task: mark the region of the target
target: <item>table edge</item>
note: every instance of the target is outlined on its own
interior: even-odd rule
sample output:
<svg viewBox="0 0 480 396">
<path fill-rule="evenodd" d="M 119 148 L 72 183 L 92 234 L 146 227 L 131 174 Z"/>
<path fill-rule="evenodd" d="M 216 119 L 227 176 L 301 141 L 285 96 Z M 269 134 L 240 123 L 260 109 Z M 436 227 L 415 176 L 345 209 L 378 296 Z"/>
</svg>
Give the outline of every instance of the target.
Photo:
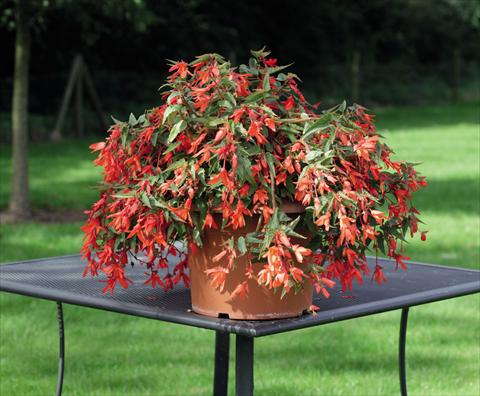
<svg viewBox="0 0 480 396">
<path fill-rule="evenodd" d="M 106 299 L 101 307 L 94 303 L 92 298 L 85 296 L 78 296 L 71 298 L 63 293 L 53 292 L 45 293 L 45 289 L 34 286 L 30 286 L 28 290 L 18 287 L 17 283 L 3 280 L 0 284 L 0 291 L 85 307 L 102 310 L 173 323 L 232 333 L 252 337 L 258 337 L 327 324 L 390 311 L 403 308 L 435 302 L 472 294 L 480 292 L 480 280 L 453 286 L 444 287 L 416 293 L 407 296 L 403 296 L 336 309 L 334 316 L 326 316 L 318 320 L 310 320 L 307 316 L 304 323 L 292 322 L 297 319 L 286 319 L 281 328 L 273 324 L 269 326 L 269 321 L 262 322 L 266 325 L 258 327 L 247 321 L 239 321 L 219 319 L 223 322 L 218 322 L 213 318 L 198 315 L 193 317 L 191 313 L 179 314 L 170 314 L 166 312 L 143 310 L 136 304 L 122 303 L 121 307 Z"/>
<path fill-rule="evenodd" d="M 410 307 L 417 306 L 464 296 L 476 294 L 480 292 L 480 281 L 475 281 L 459 285 L 444 287 L 416 293 L 407 296 L 395 297 L 385 300 L 369 302 L 355 306 L 356 311 L 351 306 L 338 309 L 333 317 L 328 317 L 333 320 L 326 320 L 308 321 L 299 325 L 293 325 L 285 324 L 280 331 L 266 326 L 265 328 L 255 329 L 255 337 L 259 337 L 281 333 L 287 331 L 297 330 L 357 318 L 373 315 Z"/>
</svg>

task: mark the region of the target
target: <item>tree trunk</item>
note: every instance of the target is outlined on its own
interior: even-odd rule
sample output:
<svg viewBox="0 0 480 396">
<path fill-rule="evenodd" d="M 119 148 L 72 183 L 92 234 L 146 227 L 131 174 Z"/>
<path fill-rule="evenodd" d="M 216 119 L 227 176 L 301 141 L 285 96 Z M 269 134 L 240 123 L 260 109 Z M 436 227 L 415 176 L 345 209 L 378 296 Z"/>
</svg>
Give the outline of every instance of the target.
<svg viewBox="0 0 480 396">
<path fill-rule="evenodd" d="M 15 54 L 14 76 L 12 106 L 12 174 L 11 193 L 9 207 L 10 216 L 15 220 L 21 220 L 29 215 L 28 184 L 28 102 L 29 80 L 30 36 L 29 18 L 25 7 L 26 5 L 24 0 L 18 0 L 16 3 L 16 31 Z"/>
</svg>

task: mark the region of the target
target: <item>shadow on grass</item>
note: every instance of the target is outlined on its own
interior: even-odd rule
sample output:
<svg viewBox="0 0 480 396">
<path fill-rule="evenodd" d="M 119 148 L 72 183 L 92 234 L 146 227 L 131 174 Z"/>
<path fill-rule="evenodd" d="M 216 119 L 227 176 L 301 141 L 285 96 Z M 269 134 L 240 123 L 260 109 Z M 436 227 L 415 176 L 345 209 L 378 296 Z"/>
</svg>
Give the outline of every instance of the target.
<svg viewBox="0 0 480 396">
<path fill-rule="evenodd" d="M 301 354 L 301 359 L 295 359 L 295 371 L 305 373 L 317 370 L 323 371 L 362 372 L 370 375 L 378 371 L 388 371 L 395 372 L 398 368 L 397 348 L 400 314 L 396 318 L 392 318 L 393 312 L 375 318 L 372 325 L 366 325 L 366 319 L 361 320 L 358 327 L 354 321 L 328 325 L 325 329 L 319 328 L 304 331 L 295 338 L 291 335 L 278 336 L 278 341 L 274 344 L 269 340 L 265 348 L 256 348 L 256 359 L 270 366 L 273 371 L 292 370 L 292 362 L 288 359 L 281 359 L 280 356 L 297 356 L 300 350 L 306 351 L 304 343 L 307 339 L 311 340 L 311 350 L 316 350 L 316 353 Z M 446 317 L 439 315 L 438 311 L 433 312 L 421 307 L 418 311 L 414 308 L 410 314 L 409 327 L 407 340 L 410 344 L 409 360 L 417 367 L 428 366 L 430 370 L 447 370 L 450 365 L 469 366 L 471 360 L 470 356 L 455 355 L 450 352 L 457 349 L 460 340 L 469 344 L 475 343 L 478 326 L 478 315 L 467 315 L 465 311 L 458 313 L 449 309 Z M 442 334 L 440 338 L 435 337 L 436 347 L 432 345 L 425 346 L 425 338 L 436 333 Z M 389 335 L 376 337 L 374 327 Z"/>
</svg>

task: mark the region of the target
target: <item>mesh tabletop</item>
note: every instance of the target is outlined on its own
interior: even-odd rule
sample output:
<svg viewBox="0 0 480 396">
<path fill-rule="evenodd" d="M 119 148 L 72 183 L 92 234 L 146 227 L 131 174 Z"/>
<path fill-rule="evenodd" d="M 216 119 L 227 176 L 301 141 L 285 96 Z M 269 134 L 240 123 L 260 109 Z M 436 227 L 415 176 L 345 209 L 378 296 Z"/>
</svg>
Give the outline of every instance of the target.
<svg viewBox="0 0 480 396">
<path fill-rule="evenodd" d="M 202 316 L 191 311 L 190 291 L 179 285 L 172 291 L 166 293 L 161 289 L 142 285 L 146 278 L 145 267 L 138 264 L 128 270 L 128 276 L 134 283 L 127 289 L 116 288 L 114 295 L 102 293 L 103 283 L 97 278 L 81 277 L 86 264 L 79 255 L 36 260 L 0 265 L 0 290 L 24 295 L 154 319 L 256 337 L 338 321 L 479 292 L 480 288 L 480 271 L 409 262 L 407 271 L 395 269 L 395 264 L 388 260 L 379 259 L 379 263 L 383 266 L 388 282 L 380 286 L 366 278 L 363 286 L 355 285 L 353 293 L 342 294 L 338 285 L 332 290 L 330 299 L 314 296 L 314 304 L 320 307 L 320 311 L 315 315 L 305 314 L 297 318 L 260 321 L 240 321 Z M 369 266 L 373 265 L 375 259 L 369 259 Z"/>
</svg>

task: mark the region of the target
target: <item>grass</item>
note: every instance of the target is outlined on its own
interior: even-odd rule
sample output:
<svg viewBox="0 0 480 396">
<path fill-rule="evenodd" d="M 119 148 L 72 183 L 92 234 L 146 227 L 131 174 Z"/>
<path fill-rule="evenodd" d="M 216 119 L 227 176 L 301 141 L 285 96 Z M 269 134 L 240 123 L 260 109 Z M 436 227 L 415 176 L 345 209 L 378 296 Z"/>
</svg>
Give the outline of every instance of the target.
<svg viewBox="0 0 480 396">
<path fill-rule="evenodd" d="M 145 395 L 156 394 L 177 395 L 210 394 L 213 364 L 213 332 L 72 306 L 65 306 L 67 347 L 66 360 L 65 395 Z M 480 235 L 479 204 L 480 180 L 478 103 L 445 107 L 386 109 L 379 112 L 379 127 L 401 158 L 421 163 L 420 170 L 428 176 L 429 186 L 416 200 L 429 230 L 427 242 L 414 241 L 406 247 L 412 259 L 473 268 L 479 268 Z M 395 395 L 399 394 L 397 362 L 398 311 L 383 314 L 256 340 L 255 389 L 260 395 Z M 480 395 L 480 347 L 478 339 L 480 328 L 480 296 L 474 295 L 417 307 L 411 309 L 407 347 L 407 369 L 409 393 L 413 395 Z M 0 295 L 0 394 L 42 395 L 52 393 L 56 379 L 57 334 L 54 305 L 50 302 L 6 294 Z M 99 172 L 89 165 L 88 141 L 34 145 L 31 150 L 32 203 L 37 208 L 84 208 L 95 198 L 96 192 L 87 188 L 97 180 Z M 62 224 L 46 224 L 2 225 L 0 233 L 0 262 L 77 252 L 81 236 L 79 223 Z M 3 148 L 0 164 L 1 191 L 0 203 L 5 206 L 8 192 L 3 182 L 8 166 L 7 149 Z M 233 365 L 230 374 L 230 393 L 234 391 Z"/>
<path fill-rule="evenodd" d="M 50 209 L 83 209 L 89 206 L 97 196 L 95 186 L 100 176 L 100 170 L 92 165 L 92 161 L 95 157 L 90 152 L 88 146 L 92 143 L 101 139 L 97 137 L 92 139 L 54 143 L 36 143 L 30 145 L 29 154 L 30 200 L 33 208 Z M 0 148 L 0 178 L 1 182 L 0 199 L 0 210 L 6 209 L 10 191 L 9 181 L 11 176 L 10 159 L 10 147 L 3 144 Z"/>
</svg>

